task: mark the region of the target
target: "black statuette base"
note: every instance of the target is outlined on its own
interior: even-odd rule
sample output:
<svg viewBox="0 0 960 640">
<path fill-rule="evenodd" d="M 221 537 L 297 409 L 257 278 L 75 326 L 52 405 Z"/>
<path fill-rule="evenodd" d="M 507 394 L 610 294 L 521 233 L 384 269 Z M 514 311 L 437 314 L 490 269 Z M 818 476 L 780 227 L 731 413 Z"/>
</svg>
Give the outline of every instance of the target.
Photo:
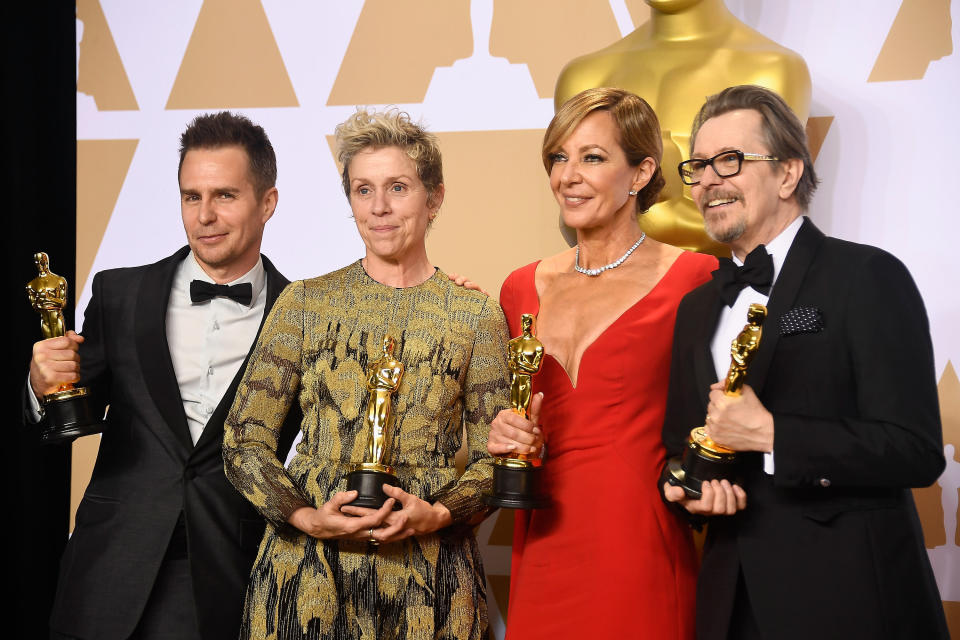
<svg viewBox="0 0 960 640">
<path fill-rule="evenodd" d="M 498 465 L 494 465 L 493 474 L 493 493 L 484 497 L 484 501 L 487 505 L 500 508 L 521 509 L 538 509 L 547 508 L 551 505 L 549 499 L 540 493 L 542 467 L 536 467 L 518 468 Z"/>
<path fill-rule="evenodd" d="M 347 477 L 347 491 L 355 490 L 359 493 L 357 498 L 349 504 L 353 506 L 380 509 L 389 497 L 383 491 L 382 485 L 387 484 L 394 486 L 399 486 L 399 482 L 395 476 L 384 472 L 360 469 L 349 473 Z M 399 502 L 395 502 L 392 510 L 399 510 L 403 507 Z"/>
<path fill-rule="evenodd" d="M 726 479 L 731 483 L 736 483 L 739 479 L 739 461 L 735 454 L 709 454 L 698 444 L 691 441 L 683 455 L 682 462 L 675 457 L 668 461 L 668 482 L 672 485 L 682 487 L 688 496 L 693 499 L 700 499 L 702 495 L 701 487 L 703 482 L 715 479 L 719 480 Z"/>
<path fill-rule="evenodd" d="M 101 419 L 94 416 L 86 394 L 71 394 L 66 397 L 57 398 L 55 393 L 45 398 L 44 408 L 47 426 L 41 431 L 41 441 L 47 444 L 63 444 L 68 443 L 79 437 L 102 432 L 104 425 Z"/>
</svg>

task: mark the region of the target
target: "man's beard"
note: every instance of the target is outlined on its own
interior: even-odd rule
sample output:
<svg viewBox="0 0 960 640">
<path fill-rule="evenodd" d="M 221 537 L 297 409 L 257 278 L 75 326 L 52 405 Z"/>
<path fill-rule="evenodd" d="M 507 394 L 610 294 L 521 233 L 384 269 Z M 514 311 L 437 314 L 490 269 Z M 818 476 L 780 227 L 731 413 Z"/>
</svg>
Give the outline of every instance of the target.
<svg viewBox="0 0 960 640">
<path fill-rule="evenodd" d="M 704 219 L 704 225 L 707 235 L 715 241 L 724 244 L 729 244 L 742 236 L 746 228 L 746 221 L 742 211 L 737 218 L 728 222 L 735 214 L 727 212 L 712 215 L 706 207 L 706 203 L 718 199 L 735 199 L 743 205 L 742 195 L 737 192 L 716 190 L 704 194 L 700 201 L 704 203 L 701 213 Z M 725 221 L 729 224 L 724 225 Z"/>
</svg>

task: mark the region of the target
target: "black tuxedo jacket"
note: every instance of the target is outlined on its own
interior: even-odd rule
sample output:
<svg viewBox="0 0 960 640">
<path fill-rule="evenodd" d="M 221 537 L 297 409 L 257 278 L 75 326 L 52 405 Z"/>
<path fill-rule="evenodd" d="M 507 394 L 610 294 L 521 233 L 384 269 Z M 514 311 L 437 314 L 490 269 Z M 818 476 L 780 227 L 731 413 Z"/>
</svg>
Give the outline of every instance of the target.
<svg viewBox="0 0 960 640">
<path fill-rule="evenodd" d="M 909 487 L 927 486 L 936 480 L 945 467 L 932 348 L 924 305 L 908 271 L 896 258 L 878 249 L 826 237 L 807 218 L 799 230 L 772 291 L 761 343 L 746 378 L 775 419 L 774 476 L 763 473 L 761 453 L 743 453 L 747 509 L 733 516 L 710 518 L 697 594 L 697 638 L 725 640 L 740 571 L 762 635 L 780 640 L 819 638 L 948 638 L 943 612 Z M 709 346 L 723 305 L 712 281 L 689 293 L 678 307 L 668 400 L 663 435 L 669 457 L 681 454 L 690 430 L 704 423 L 710 385 L 717 379 Z M 781 325 L 781 318 L 791 310 L 806 310 L 806 329 Z"/>
<path fill-rule="evenodd" d="M 238 372 L 194 447 L 190 435 L 166 339 L 165 316 L 175 268 L 190 252 L 186 246 L 172 256 L 151 265 L 105 271 L 94 276 L 92 297 L 85 315 L 81 360 L 81 384 L 89 388 L 98 411 L 110 405 L 92 478 L 77 511 L 74 531 L 63 556 L 51 626 L 58 632 L 87 639 L 126 639 L 137 625 L 179 518 L 184 518 L 198 623 L 203 639 L 235 639 L 238 635 L 248 575 L 265 527 L 263 519 L 225 478 L 221 451 L 224 422 L 245 366 Z M 267 279 L 267 312 L 288 282 L 264 256 Z M 283 460 L 300 423 L 299 411 L 290 411 L 278 455 Z"/>
</svg>

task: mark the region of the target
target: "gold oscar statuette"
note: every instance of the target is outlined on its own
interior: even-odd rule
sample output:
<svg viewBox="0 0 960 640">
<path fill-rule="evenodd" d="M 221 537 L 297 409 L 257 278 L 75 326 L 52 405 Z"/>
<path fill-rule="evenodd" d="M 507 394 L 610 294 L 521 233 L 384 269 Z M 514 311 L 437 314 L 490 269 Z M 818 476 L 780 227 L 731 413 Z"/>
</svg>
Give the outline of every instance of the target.
<svg viewBox="0 0 960 640">
<path fill-rule="evenodd" d="M 708 436 L 705 427 L 697 427 L 691 431 L 687 447 L 681 460 L 674 458 L 668 462 L 669 474 L 667 480 L 673 485 L 683 487 L 687 495 L 695 500 L 701 498 L 701 482 L 716 479 L 726 479 L 731 482 L 735 481 L 739 470 L 736 452 L 717 443 Z M 747 323 L 731 345 L 731 362 L 724 384 L 724 393 L 730 396 L 739 396 L 746 378 L 748 366 L 758 350 L 762 335 L 762 326 L 767 314 L 766 306 L 752 303 L 748 309 Z"/>
<path fill-rule="evenodd" d="M 404 372 L 404 365 L 394 357 L 395 340 L 387 334 L 383 340 L 381 356 L 368 367 L 367 386 L 370 393 L 364 423 L 367 434 L 365 459 L 357 469 L 348 474 L 347 490 L 357 490 L 358 496 L 350 505 L 379 509 L 388 498 L 381 487 L 385 483 L 395 486 L 399 484 L 390 465 L 395 421 L 393 397 L 399 388 Z M 397 503 L 393 509 L 400 509 L 401 505 Z"/>
<path fill-rule="evenodd" d="M 78 437 L 102 431 L 102 420 L 94 418 L 88 400 L 89 396 L 86 388 L 64 383 L 54 392 L 43 396 L 42 405 L 46 424 L 41 433 L 41 439 L 48 443 L 69 442 Z M 48 255 L 43 252 L 34 253 L 34 262 L 39 274 L 25 286 L 30 305 L 40 314 L 42 339 L 61 337 L 66 333 L 63 310 L 67 303 L 67 279 L 50 272 Z"/>
<path fill-rule="evenodd" d="M 486 504 L 497 507 L 527 509 L 542 508 L 548 505 L 548 501 L 539 491 L 541 468 L 526 454 L 512 453 L 496 457 L 494 462 L 493 493 L 485 497 Z M 543 344 L 534 336 L 534 315 L 524 313 L 521 318 L 522 334 L 508 341 L 508 364 L 511 382 L 510 402 L 512 411 L 525 418 L 532 398 L 532 376 L 537 374 L 541 367 L 544 350 Z"/>
<path fill-rule="evenodd" d="M 737 18 L 726 6 L 724 0 L 645 0 L 650 9 L 650 19 L 623 38 L 598 51 L 592 52 L 570 61 L 559 75 L 554 95 L 556 108 L 583 90 L 598 87 L 620 87 L 645 99 L 657 114 L 662 131 L 663 153 L 661 165 L 666 183 L 657 202 L 639 220 L 642 229 L 651 238 L 677 246 L 721 256 L 729 256 L 729 248 L 709 237 L 705 232 L 702 216 L 693 201 L 690 187 L 683 184 L 674 166 L 689 158 L 692 123 L 705 98 L 730 86 L 745 84 L 761 85 L 780 94 L 804 123 L 807 119 L 811 105 L 812 87 L 808 68 L 800 55 L 766 37 Z M 571 229 L 560 226 L 571 247 L 575 239 Z"/>
</svg>

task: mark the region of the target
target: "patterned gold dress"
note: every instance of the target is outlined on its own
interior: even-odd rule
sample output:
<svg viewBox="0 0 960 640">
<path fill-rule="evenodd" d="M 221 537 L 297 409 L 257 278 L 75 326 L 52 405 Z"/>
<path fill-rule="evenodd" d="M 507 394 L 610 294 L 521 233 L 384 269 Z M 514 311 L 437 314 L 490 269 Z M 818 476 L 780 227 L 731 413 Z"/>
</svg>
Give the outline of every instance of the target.
<svg viewBox="0 0 960 640">
<path fill-rule="evenodd" d="M 480 496 L 490 487 L 493 466 L 485 448 L 490 422 L 508 403 L 505 320 L 498 304 L 486 295 L 456 286 L 439 270 L 423 284 L 399 290 L 373 281 L 358 262 L 331 274 L 293 283 L 281 294 L 267 319 L 227 420 L 223 452 L 227 477 L 267 518 L 268 526 L 249 580 L 241 637 L 289 639 L 463 639 L 488 637 L 485 579 L 472 525 L 487 513 Z M 366 443 L 364 412 L 368 397 L 366 367 L 380 356 L 385 332 L 397 339 L 395 355 L 406 367 L 395 401 L 396 425 L 391 463 L 403 489 L 430 502 L 440 501 L 451 511 L 453 525 L 434 533 L 372 548 L 365 542 L 316 540 L 285 523 L 288 516 L 302 506 L 319 507 L 335 493 L 346 489 L 346 475 L 363 459 Z M 274 454 L 282 420 L 295 400 L 303 411 L 302 438 L 287 470 Z M 454 460 L 466 425 L 468 456 L 466 470 L 459 478 Z"/>
</svg>

